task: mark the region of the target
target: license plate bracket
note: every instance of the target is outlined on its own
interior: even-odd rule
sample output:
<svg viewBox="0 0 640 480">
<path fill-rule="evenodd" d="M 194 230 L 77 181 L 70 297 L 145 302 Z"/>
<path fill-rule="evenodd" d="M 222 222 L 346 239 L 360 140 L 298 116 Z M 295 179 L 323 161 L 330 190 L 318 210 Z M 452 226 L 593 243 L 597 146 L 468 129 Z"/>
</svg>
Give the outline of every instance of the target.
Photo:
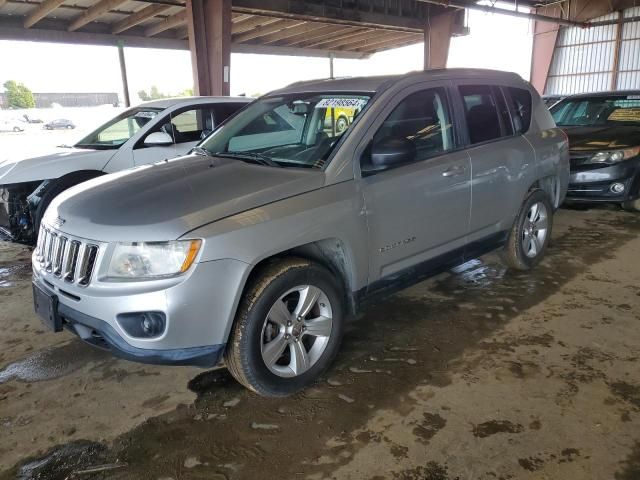
<svg viewBox="0 0 640 480">
<path fill-rule="evenodd" d="M 35 284 L 33 284 L 33 298 L 35 311 L 47 327 L 54 332 L 60 332 L 63 330 L 62 321 L 58 314 L 58 296 L 50 294 Z"/>
</svg>

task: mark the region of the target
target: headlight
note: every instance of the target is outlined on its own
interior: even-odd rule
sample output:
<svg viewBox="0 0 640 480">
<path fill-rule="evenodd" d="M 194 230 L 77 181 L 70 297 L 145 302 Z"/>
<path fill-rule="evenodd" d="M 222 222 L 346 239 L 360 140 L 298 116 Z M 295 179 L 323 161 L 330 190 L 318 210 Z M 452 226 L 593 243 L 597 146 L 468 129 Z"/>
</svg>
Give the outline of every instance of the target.
<svg viewBox="0 0 640 480">
<path fill-rule="evenodd" d="M 193 263 L 202 244 L 202 240 L 186 240 L 182 241 L 126 243 L 118 243 L 112 254 L 107 275 L 108 279 L 151 279 L 171 277 L 186 272 Z"/>
<path fill-rule="evenodd" d="M 605 151 L 599 152 L 595 154 L 585 163 L 594 164 L 613 164 L 631 158 L 640 154 L 640 147 L 634 147 L 629 149 L 619 150 Z"/>
</svg>

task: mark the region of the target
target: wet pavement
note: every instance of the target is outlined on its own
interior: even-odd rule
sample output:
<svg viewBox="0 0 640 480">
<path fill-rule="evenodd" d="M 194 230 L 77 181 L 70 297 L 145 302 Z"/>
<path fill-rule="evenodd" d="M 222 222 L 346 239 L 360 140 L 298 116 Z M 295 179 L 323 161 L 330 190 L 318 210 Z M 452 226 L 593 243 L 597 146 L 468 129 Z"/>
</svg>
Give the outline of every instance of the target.
<svg viewBox="0 0 640 480">
<path fill-rule="evenodd" d="M 0 243 L 0 472 L 0 478 L 49 479 L 81 478 L 148 479 L 432 479 L 640 479 L 640 216 L 609 208 L 560 211 L 556 217 L 553 242 L 546 259 L 530 274 L 506 271 L 494 254 L 475 260 L 371 306 L 350 324 L 338 361 L 317 385 L 289 399 L 262 399 L 241 388 L 226 371 L 146 366 L 115 359 L 64 334 L 46 333 L 32 313 L 27 249 Z"/>
</svg>

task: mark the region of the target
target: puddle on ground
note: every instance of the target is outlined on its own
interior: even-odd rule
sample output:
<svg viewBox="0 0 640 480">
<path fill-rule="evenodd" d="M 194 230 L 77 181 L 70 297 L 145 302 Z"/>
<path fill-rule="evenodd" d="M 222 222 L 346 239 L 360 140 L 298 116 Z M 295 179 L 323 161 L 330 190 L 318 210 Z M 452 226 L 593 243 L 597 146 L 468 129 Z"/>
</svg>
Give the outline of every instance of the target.
<svg viewBox="0 0 640 480">
<path fill-rule="evenodd" d="M 289 398 L 265 399 L 250 393 L 234 381 L 226 370 L 206 371 L 194 378 L 188 386 L 199 394 L 194 405 L 181 405 L 173 412 L 151 419 L 115 440 L 107 454 L 86 463 L 128 464 L 126 468 L 110 471 L 105 479 L 206 478 L 293 478 L 313 474 L 324 477 L 351 458 L 357 450 L 368 442 L 389 440 L 371 437 L 364 426 L 374 410 L 391 409 L 400 412 L 411 410 L 414 400 L 407 394 L 420 385 L 436 388 L 448 385 L 452 363 L 471 348 L 492 348 L 483 341 L 520 313 L 543 301 L 591 264 L 613 255 L 619 245 L 637 236 L 640 231 L 640 218 L 621 213 L 584 219 L 556 235 L 545 259 L 532 273 L 509 272 L 491 256 L 469 262 L 451 273 L 413 287 L 402 294 L 385 299 L 368 308 L 348 327 L 342 347 L 335 364 L 317 385 Z M 547 344 L 552 338 L 524 337 L 513 341 L 513 345 Z M 417 424 L 408 426 L 412 431 L 428 435 L 433 427 L 433 421 L 426 426 Z M 0 475 L 1 480 L 15 478 L 20 466 Z M 46 479 L 64 480 L 64 475 L 49 470 Z M 434 404 L 433 419 L 437 419 L 437 409 L 448 407 Z M 497 430 L 489 425 L 488 434 Z"/>
<path fill-rule="evenodd" d="M 16 264 L 18 265 L 6 266 L 0 266 L 0 288 L 6 288 L 15 286 L 17 281 L 26 278 L 30 273 L 30 264 Z"/>
<path fill-rule="evenodd" d="M 59 378 L 83 367 L 86 363 L 112 358 L 109 354 L 74 339 L 69 343 L 62 346 L 44 349 L 37 352 L 9 365 L 0 371 L 0 384 L 13 379 L 26 382 L 35 382 Z"/>
</svg>

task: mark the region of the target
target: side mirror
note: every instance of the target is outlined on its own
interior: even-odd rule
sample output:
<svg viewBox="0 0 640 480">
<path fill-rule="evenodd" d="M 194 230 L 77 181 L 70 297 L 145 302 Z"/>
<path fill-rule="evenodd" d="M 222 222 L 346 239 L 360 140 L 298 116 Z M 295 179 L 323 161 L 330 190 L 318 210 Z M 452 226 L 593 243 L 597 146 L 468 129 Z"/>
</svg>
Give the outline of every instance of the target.
<svg viewBox="0 0 640 480">
<path fill-rule="evenodd" d="M 147 136 L 144 142 L 144 146 L 169 146 L 174 144 L 172 137 L 168 134 L 164 132 L 153 132 Z"/>
<path fill-rule="evenodd" d="M 369 162 L 363 164 L 362 171 L 370 174 L 413 162 L 416 156 L 416 148 L 413 143 L 405 138 L 388 138 L 380 142 L 372 145 Z"/>
</svg>

